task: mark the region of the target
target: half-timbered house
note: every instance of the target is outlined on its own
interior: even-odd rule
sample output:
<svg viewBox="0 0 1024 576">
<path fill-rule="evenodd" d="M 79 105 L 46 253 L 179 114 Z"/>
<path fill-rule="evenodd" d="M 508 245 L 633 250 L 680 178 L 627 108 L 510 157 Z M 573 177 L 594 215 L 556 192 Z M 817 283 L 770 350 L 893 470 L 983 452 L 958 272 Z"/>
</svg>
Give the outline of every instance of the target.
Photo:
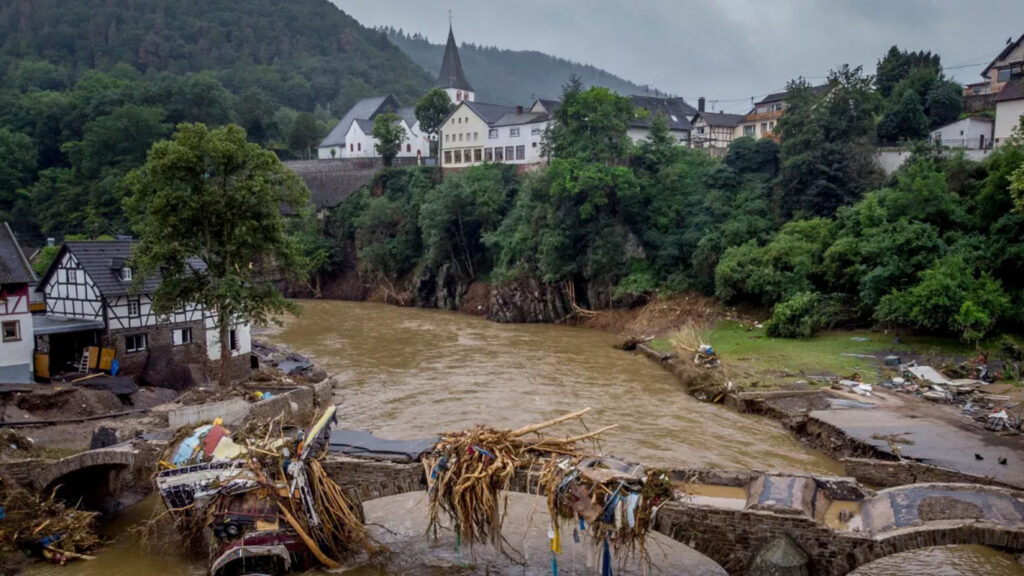
<svg viewBox="0 0 1024 576">
<path fill-rule="evenodd" d="M 219 369 L 220 345 L 215 314 L 194 303 L 164 317 L 155 313 L 152 297 L 161 280 L 158 274 L 139 281 L 129 262 L 133 244 L 130 240 L 71 242 L 65 244 L 40 282 L 46 301 L 46 323 L 48 341 L 38 343 L 49 352 L 51 372 L 73 369 L 88 346 L 100 346 L 114 349 L 120 372 L 133 375 L 174 372 L 180 374 L 183 367 L 189 367 L 190 378 L 198 367 L 207 375 Z M 250 326 L 241 320 L 230 329 L 233 376 L 243 376 L 249 368 L 251 348 Z M 193 260 L 188 263 L 195 271 L 205 270 L 203 261 Z"/>
<path fill-rule="evenodd" d="M 35 282 L 35 277 L 9 225 L 5 222 L 0 229 L 0 383 L 15 384 L 32 382 L 33 322 L 29 300 L 29 284 Z"/>
</svg>

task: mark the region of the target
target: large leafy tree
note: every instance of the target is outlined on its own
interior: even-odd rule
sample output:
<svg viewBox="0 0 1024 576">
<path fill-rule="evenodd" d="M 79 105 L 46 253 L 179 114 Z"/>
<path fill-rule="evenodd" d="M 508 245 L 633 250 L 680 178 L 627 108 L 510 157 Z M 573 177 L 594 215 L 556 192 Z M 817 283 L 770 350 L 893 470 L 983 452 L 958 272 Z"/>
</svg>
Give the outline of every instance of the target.
<svg viewBox="0 0 1024 576">
<path fill-rule="evenodd" d="M 407 135 L 401 120 L 396 114 L 389 112 L 377 116 L 374 120 L 373 135 L 377 142 L 375 146 L 376 151 L 382 158 L 385 167 L 390 167 L 401 150 L 401 146 L 405 142 Z"/>
<path fill-rule="evenodd" d="M 941 69 L 940 55 L 925 51 L 916 52 L 901 50 L 894 44 L 883 58 L 878 61 L 875 79 L 875 85 L 883 98 L 887 98 L 892 94 L 895 87 L 910 74 L 912 70 L 920 68 L 930 69 L 937 72 Z"/>
<path fill-rule="evenodd" d="M 422 130 L 431 136 L 431 155 L 436 156 L 438 148 L 436 137 L 442 124 L 454 110 L 454 106 L 446 91 L 440 88 L 434 88 L 427 92 L 417 103 L 415 107 L 415 114 Z"/>
<path fill-rule="evenodd" d="M 925 112 L 923 104 L 917 94 L 911 90 L 906 90 L 886 111 L 878 126 L 878 136 L 883 143 L 894 144 L 902 140 L 915 140 L 923 138 L 928 134 L 929 120 Z"/>
<path fill-rule="evenodd" d="M 171 140 L 156 143 L 150 151 L 146 164 L 126 177 L 125 184 L 132 193 L 124 207 L 140 240 L 132 258 L 141 278 L 161 272 L 163 280 L 153 296 L 156 313 L 167 314 L 193 301 L 216 314 L 221 350 L 220 384 L 228 383 L 230 355 L 229 334 L 232 323 L 241 319 L 259 324 L 266 323 L 279 313 L 296 310 L 272 285 L 262 280 L 259 272 L 268 264 L 287 272 L 300 270 L 301 260 L 295 243 L 286 233 L 286 222 L 280 211 L 283 204 L 297 209 L 308 201 L 308 190 L 294 173 L 283 166 L 274 154 L 247 140 L 244 130 L 234 124 L 213 131 L 200 124 L 181 124 Z M 206 266 L 194 265 L 198 259 Z"/>
<path fill-rule="evenodd" d="M 788 85 L 787 112 L 779 122 L 780 144 L 780 170 L 776 185 L 776 208 L 782 220 L 804 216 L 830 216 L 841 206 L 853 203 L 880 181 L 881 175 L 875 164 L 873 141 L 879 99 L 872 89 L 872 77 L 864 75 L 860 67 L 844 66 L 829 73 L 828 91 L 819 95 L 802 79 Z"/>
</svg>

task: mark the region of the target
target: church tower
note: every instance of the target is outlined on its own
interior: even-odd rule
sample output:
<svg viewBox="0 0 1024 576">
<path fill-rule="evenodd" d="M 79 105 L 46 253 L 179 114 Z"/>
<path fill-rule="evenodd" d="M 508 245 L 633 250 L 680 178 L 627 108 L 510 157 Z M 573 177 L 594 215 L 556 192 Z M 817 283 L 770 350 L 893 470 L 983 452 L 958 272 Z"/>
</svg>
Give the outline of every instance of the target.
<svg viewBox="0 0 1024 576">
<path fill-rule="evenodd" d="M 464 101 L 475 102 L 475 92 L 465 76 L 452 28 L 450 27 L 449 34 L 438 82 L 439 87 L 445 90 L 454 104 L 458 104 Z"/>
</svg>

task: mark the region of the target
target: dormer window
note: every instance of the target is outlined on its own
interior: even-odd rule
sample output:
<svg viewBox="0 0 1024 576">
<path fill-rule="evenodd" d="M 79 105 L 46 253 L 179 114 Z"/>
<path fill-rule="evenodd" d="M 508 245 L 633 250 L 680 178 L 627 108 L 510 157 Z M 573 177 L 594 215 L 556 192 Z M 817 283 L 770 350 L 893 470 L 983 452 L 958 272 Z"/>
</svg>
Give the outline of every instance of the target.
<svg viewBox="0 0 1024 576">
<path fill-rule="evenodd" d="M 127 282 L 131 282 L 133 279 L 133 268 L 125 266 L 121 270 L 121 277 L 122 281 Z"/>
</svg>

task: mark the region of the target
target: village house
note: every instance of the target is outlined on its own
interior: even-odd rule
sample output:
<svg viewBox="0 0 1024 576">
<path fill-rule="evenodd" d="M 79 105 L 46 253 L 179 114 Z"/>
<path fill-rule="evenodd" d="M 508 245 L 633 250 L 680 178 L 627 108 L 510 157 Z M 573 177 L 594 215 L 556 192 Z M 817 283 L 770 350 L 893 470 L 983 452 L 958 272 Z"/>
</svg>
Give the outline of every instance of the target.
<svg viewBox="0 0 1024 576">
<path fill-rule="evenodd" d="M 30 294 L 29 287 L 36 279 L 32 270 L 7 222 L 0 229 L 0 287 L 2 302 L 0 306 L 0 375 L 0 384 L 21 384 L 33 382 L 33 336 L 34 326 L 30 306 Z"/>
<path fill-rule="evenodd" d="M 681 98 L 660 98 L 656 97 L 632 95 L 630 98 L 635 108 L 644 112 L 629 123 L 628 134 L 634 143 L 648 140 L 652 120 L 657 115 L 663 116 L 667 121 L 669 132 L 679 146 L 690 146 L 692 125 L 689 119 L 698 111 Z"/>
<path fill-rule="evenodd" d="M 543 136 L 549 125 L 550 116 L 547 112 L 535 111 L 536 105 L 529 110 L 520 107 L 510 107 L 464 100 L 446 120 L 439 131 L 441 146 L 442 168 L 463 168 L 488 162 L 512 164 L 524 166 L 535 165 L 543 162 L 542 143 Z"/>
<path fill-rule="evenodd" d="M 1010 38 L 998 56 L 981 72 L 981 76 L 988 81 L 991 93 L 999 94 L 1011 80 L 1021 78 L 1024 74 L 1024 34 L 1014 41 Z"/>
<path fill-rule="evenodd" d="M 996 144 L 1004 143 L 1019 125 L 1024 112 L 1024 59 L 1024 34 L 1014 41 L 1011 36 L 1001 52 L 980 74 L 987 82 L 971 86 L 972 92 L 994 94 L 995 114 L 994 128 L 992 136 Z M 987 89 L 982 85 L 987 83 Z"/>
<path fill-rule="evenodd" d="M 429 136 L 421 130 L 419 123 L 416 119 L 414 108 L 410 107 L 400 108 L 397 100 L 391 94 L 362 100 L 352 107 L 318 147 L 318 159 L 323 160 L 350 158 L 380 158 L 376 148 L 378 141 L 372 135 L 375 118 L 384 113 L 395 113 L 399 118 L 399 123 L 405 131 L 405 138 L 397 156 L 401 158 L 420 158 L 429 155 Z"/>
<path fill-rule="evenodd" d="M 735 137 L 737 126 L 745 119 L 743 115 L 735 114 L 708 112 L 699 110 L 692 120 L 691 144 L 693 148 L 704 149 L 716 156 L 724 155 L 728 147 Z"/>
<path fill-rule="evenodd" d="M 994 122 L 992 118 L 978 115 L 966 117 L 931 131 L 929 137 L 935 143 L 946 147 L 983 150 L 991 147 L 993 143 L 993 136 Z"/>
<path fill-rule="evenodd" d="M 134 242 L 130 240 L 65 243 L 41 280 L 39 289 L 46 295 L 46 314 L 36 318 L 37 376 L 43 377 L 80 369 L 87 349 L 94 347 L 112 350 L 112 359 L 107 358 L 101 368 L 109 369 L 110 360 L 117 360 L 120 374 L 144 377 L 148 380 L 170 376 L 191 379 L 196 376 L 212 379 L 219 370 L 221 349 L 215 314 L 197 305 L 189 305 L 167 316 L 159 316 L 154 312 L 152 296 L 161 279 L 157 276 L 145 279 L 139 284 L 129 263 Z M 233 379 L 247 375 L 250 368 L 251 342 L 250 325 L 240 320 L 234 324 L 229 333 L 232 360 L 230 369 Z M 206 270 L 203 261 L 188 262 L 194 271 Z M 96 358 L 86 358 L 86 364 L 97 365 Z"/>
<path fill-rule="evenodd" d="M 789 91 L 783 91 L 770 94 L 754 104 L 752 109 L 744 117 L 736 128 L 735 138 L 746 136 L 759 139 L 766 137 L 776 139 L 775 130 L 786 108 L 786 99 Z M 819 96 L 828 89 L 828 84 L 811 87 L 812 91 Z"/>
</svg>

